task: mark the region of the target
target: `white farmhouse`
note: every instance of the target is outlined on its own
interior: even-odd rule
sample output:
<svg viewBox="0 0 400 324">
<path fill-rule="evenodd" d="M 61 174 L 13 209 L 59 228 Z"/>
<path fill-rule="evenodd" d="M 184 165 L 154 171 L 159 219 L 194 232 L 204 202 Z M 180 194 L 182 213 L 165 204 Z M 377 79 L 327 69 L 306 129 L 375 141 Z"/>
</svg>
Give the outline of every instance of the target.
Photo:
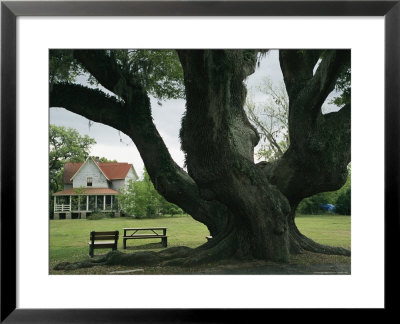
<svg viewBox="0 0 400 324">
<path fill-rule="evenodd" d="M 90 156 L 84 163 L 72 163 L 68 162 L 64 166 L 63 182 L 64 190 L 54 193 L 54 219 L 86 218 L 87 215 L 95 211 L 113 213 L 117 218 L 120 214 L 117 198 L 121 189 L 127 185 L 129 180 L 137 180 L 138 176 L 132 164 L 115 162 L 98 162 Z"/>
</svg>

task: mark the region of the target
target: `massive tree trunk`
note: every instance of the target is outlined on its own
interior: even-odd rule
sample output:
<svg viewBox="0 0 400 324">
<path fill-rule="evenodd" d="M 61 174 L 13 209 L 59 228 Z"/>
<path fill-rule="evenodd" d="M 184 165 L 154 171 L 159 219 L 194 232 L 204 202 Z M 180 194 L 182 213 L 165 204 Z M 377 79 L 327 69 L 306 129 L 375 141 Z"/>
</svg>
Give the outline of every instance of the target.
<svg viewBox="0 0 400 324">
<path fill-rule="evenodd" d="M 228 225 L 224 230 L 222 236 L 230 238 L 236 254 L 244 257 L 249 256 L 280 261 L 289 260 L 287 226 L 287 216 L 289 212 L 289 205 L 282 193 L 272 186 L 267 179 L 254 164 L 254 149 L 259 139 L 257 132 L 250 124 L 243 110 L 246 94 L 246 89 L 243 82 L 246 77 L 253 72 L 256 61 L 256 53 L 252 51 L 194 50 L 192 51 L 180 51 L 179 55 L 183 66 L 187 101 L 187 108 L 182 127 L 181 138 L 189 174 L 198 185 L 202 198 L 206 200 L 217 200 L 226 205 L 230 212 Z"/>
<path fill-rule="evenodd" d="M 255 258 L 285 262 L 289 261 L 290 251 L 299 252 L 305 249 L 321 252 L 347 254 L 341 250 L 330 250 L 318 245 L 305 237 L 297 230 L 294 220 L 295 209 L 301 199 L 318 192 L 337 189 L 346 179 L 346 167 L 350 158 L 350 106 L 333 116 L 320 114 L 322 103 L 333 87 L 347 55 L 347 51 L 329 51 L 314 77 L 312 70 L 321 53 L 314 51 L 305 55 L 281 50 L 281 63 L 290 100 L 289 123 L 291 147 L 275 165 L 254 163 L 254 148 L 260 140 L 257 132 L 247 119 L 243 108 L 246 95 L 244 79 L 254 71 L 258 52 L 251 50 L 179 50 L 178 54 L 183 67 L 187 110 L 182 122 L 181 135 L 182 147 L 186 155 L 187 172 L 180 168 L 172 159 L 152 120 L 149 97 L 138 79 L 123 72 L 112 56 L 102 51 L 74 51 L 75 57 L 102 85 L 120 98 L 108 97 L 99 91 L 72 84 L 60 84 L 52 86 L 50 96 L 50 107 L 62 107 L 96 121 L 113 127 L 130 136 L 137 147 L 152 181 L 159 193 L 208 227 L 213 239 L 196 249 L 171 249 L 158 253 L 148 253 L 146 258 L 139 254 L 129 256 L 113 252 L 101 261 L 110 264 L 134 264 L 141 263 L 190 264 L 230 257 Z M 293 54 L 301 56 L 295 58 L 298 62 L 293 63 Z M 92 266 L 91 261 L 79 266 Z"/>
</svg>

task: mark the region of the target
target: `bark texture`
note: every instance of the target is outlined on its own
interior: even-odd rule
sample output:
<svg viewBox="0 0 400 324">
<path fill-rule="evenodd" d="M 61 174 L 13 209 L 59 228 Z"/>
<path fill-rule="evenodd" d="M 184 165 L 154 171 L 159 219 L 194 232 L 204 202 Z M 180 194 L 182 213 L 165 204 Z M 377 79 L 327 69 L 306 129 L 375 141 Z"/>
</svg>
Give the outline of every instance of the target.
<svg viewBox="0 0 400 324">
<path fill-rule="evenodd" d="M 82 262 L 78 264 L 60 264 L 57 268 L 64 269 L 92 266 L 100 262 L 104 264 L 143 264 L 190 265 L 234 256 L 241 258 L 257 258 L 285 262 L 289 261 L 290 253 L 305 250 L 327 253 L 350 254 L 347 250 L 324 247 L 308 239 L 299 232 L 294 222 L 295 210 L 300 200 L 318 192 L 338 189 L 346 180 L 348 164 L 350 160 L 350 105 L 335 114 L 321 115 L 321 107 L 327 95 L 332 91 L 338 76 L 345 62 L 349 60 L 349 51 L 326 51 L 315 76 L 312 71 L 322 53 L 318 51 L 280 51 L 280 61 L 290 101 L 289 114 L 289 129 L 291 146 L 281 159 L 274 164 L 254 164 L 254 148 L 260 140 L 257 132 L 248 120 L 243 108 L 246 96 L 244 81 L 255 69 L 257 58 L 257 50 L 179 50 L 178 54 L 183 68 L 187 102 L 180 135 L 183 149 L 186 155 L 187 172 L 178 166 L 171 157 L 152 120 L 149 97 L 139 79 L 123 70 L 112 55 L 100 50 L 75 50 L 74 56 L 105 88 L 113 92 L 117 97 L 110 97 L 98 90 L 89 89 L 82 86 L 64 83 L 53 85 L 50 92 L 50 107 L 63 107 L 97 122 L 111 126 L 130 136 L 139 151 L 156 190 L 169 201 L 176 204 L 195 219 L 208 227 L 213 239 L 196 249 L 172 248 L 159 253 L 146 252 L 129 255 L 113 251 L 100 260 Z"/>
</svg>

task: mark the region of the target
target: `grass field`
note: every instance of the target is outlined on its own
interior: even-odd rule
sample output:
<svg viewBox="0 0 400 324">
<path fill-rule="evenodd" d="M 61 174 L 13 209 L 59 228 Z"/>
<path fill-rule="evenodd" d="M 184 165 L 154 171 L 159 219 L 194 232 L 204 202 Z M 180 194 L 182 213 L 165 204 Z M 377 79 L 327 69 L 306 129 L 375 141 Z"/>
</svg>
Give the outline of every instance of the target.
<svg viewBox="0 0 400 324">
<path fill-rule="evenodd" d="M 97 220 L 87 220 L 83 219 L 69 220 L 50 220 L 50 261 L 69 261 L 88 257 L 88 247 L 89 235 L 91 231 L 105 231 L 118 230 L 121 237 L 123 234 L 123 228 L 132 227 L 167 227 L 168 243 L 168 247 L 177 246 L 181 246 L 196 247 L 206 242 L 206 236 L 209 235 L 207 228 L 202 224 L 187 216 L 173 217 L 153 219 L 135 219 L 122 217 Z M 142 248 L 159 250 L 163 248 L 159 245 L 160 239 L 132 240 L 127 240 L 127 250 L 122 250 L 122 239 L 118 240 L 118 250 L 129 252 Z M 99 249 L 95 251 L 95 255 L 108 252 L 111 249 L 105 250 Z"/>
<path fill-rule="evenodd" d="M 296 215 L 296 223 L 300 231 L 307 236 L 319 243 L 332 246 L 338 246 L 350 249 L 351 245 L 351 237 L 350 233 L 351 223 L 351 216 L 334 215 L 326 214 L 324 215 Z"/>
<path fill-rule="evenodd" d="M 69 220 L 50 220 L 50 273 L 60 273 L 51 270 L 55 264 L 66 261 L 71 262 L 87 259 L 88 255 L 88 248 L 89 234 L 91 230 L 100 231 L 118 230 L 122 236 L 124 227 L 167 227 L 168 247 L 181 246 L 196 247 L 206 242 L 206 236 L 210 234 L 205 226 L 188 216 L 177 216 L 154 219 L 113 218 L 98 220 L 87 220 L 83 219 Z M 324 244 L 344 247 L 350 249 L 350 217 L 333 215 L 300 215 L 295 219 L 300 231 L 317 242 Z M 118 250 L 128 253 L 144 249 L 157 251 L 162 249 L 160 239 L 128 240 L 126 250 L 122 250 L 122 238 L 118 243 Z M 308 263 L 343 263 L 350 262 L 350 258 L 333 256 L 323 256 L 311 254 L 292 257 L 292 262 L 301 264 Z M 93 270 L 74 271 L 73 273 L 108 273 L 100 266 Z M 107 253 L 109 250 L 95 250 L 95 255 Z M 113 267 L 118 270 L 124 267 Z"/>
</svg>

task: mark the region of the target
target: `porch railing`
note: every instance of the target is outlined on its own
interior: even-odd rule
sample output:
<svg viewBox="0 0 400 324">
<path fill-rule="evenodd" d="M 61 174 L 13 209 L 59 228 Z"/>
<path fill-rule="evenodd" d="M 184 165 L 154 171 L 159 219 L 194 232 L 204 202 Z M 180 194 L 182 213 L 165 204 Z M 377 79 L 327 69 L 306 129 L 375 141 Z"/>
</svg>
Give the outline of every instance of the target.
<svg viewBox="0 0 400 324">
<path fill-rule="evenodd" d="M 59 204 L 54 206 L 54 211 L 57 212 L 64 212 L 71 211 L 71 205 L 69 204 Z"/>
</svg>

